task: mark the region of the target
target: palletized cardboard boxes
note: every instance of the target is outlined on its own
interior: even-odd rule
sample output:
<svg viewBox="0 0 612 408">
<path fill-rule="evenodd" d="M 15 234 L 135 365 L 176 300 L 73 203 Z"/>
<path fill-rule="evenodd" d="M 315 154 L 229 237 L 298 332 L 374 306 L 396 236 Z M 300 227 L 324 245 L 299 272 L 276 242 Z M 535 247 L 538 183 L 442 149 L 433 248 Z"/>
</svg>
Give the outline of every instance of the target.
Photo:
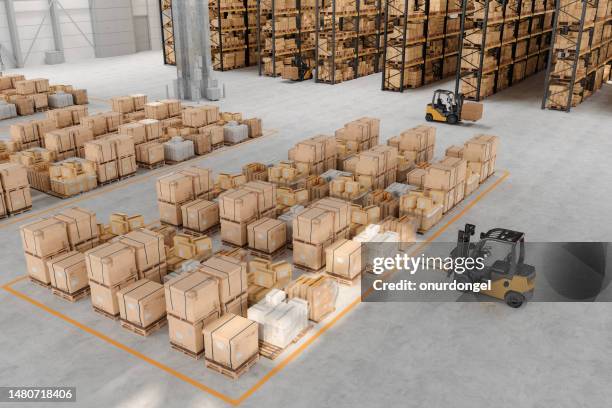
<svg viewBox="0 0 612 408">
<path fill-rule="evenodd" d="M 86 260 L 88 276 L 91 281 L 107 286 L 112 286 L 123 282 L 132 277 L 137 277 L 137 271 L 135 249 L 120 242 L 114 242 L 103 244 L 86 252 Z"/>
<path fill-rule="evenodd" d="M 53 258 L 46 263 L 49 271 L 51 286 L 67 293 L 73 294 L 84 288 L 89 286 L 85 258 L 84 254 L 76 251 L 72 251 Z"/>
<path fill-rule="evenodd" d="M 69 248 L 69 242 L 65 224 L 64 222 L 53 218 L 45 219 L 28 224 L 21 227 L 21 232 L 22 244 L 25 251 L 30 254 L 39 257 L 46 257 L 57 253 L 62 250 Z"/>
<path fill-rule="evenodd" d="M 355 241 L 344 239 L 340 239 L 326 248 L 326 271 L 331 274 L 340 276 L 348 279 L 352 279 L 357 276 L 362 272 L 362 258 L 361 243 Z"/>
<path fill-rule="evenodd" d="M 168 314 L 191 323 L 195 323 L 200 321 L 210 315 L 211 313 L 220 311 L 219 292 L 219 283 L 217 279 L 199 271 L 182 274 L 165 283 L 164 287 L 166 303 L 166 309 Z"/>
<path fill-rule="evenodd" d="M 316 208 L 309 208 L 298 214 L 293 220 L 293 239 L 307 243 L 318 244 L 324 243 L 332 237 L 334 225 L 334 214 L 324 209 Z"/>
<path fill-rule="evenodd" d="M 74 249 L 80 244 L 90 240 L 98 238 L 98 230 L 95 213 L 91 211 L 76 207 L 75 207 L 64 210 L 53 218 L 64 222 L 66 227 L 69 241 L 71 248 Z"/>
<path fill-rule="evenodd" d="M 219 204 L 217 203 L 201 199 L 198 199 L 185 204 L 181 207 L 182 219 L 184 227 L 195 231 L 202 232 L 206 231 L 219 224 Z"/>
<path fill-rule="evenodd" d="M 203 329 L 205 354 L 207 359 L 234 370 L 241 366 L 257 354 L 259 350 L 258 325 L 257 323 L 243 317 L 231 314 L 227 314 L 214 322 L 209 324 Z"/>
<path fill-rule="evenodd" d="M 257 214 L 258 198 L 255 192 L 239 189 L 235 189 L 233 190 L 229 190 L 219 196 L 219 201 L 220 217 L 227 220 L 237 222 L 247 221 L 253 219 Z"/>
<path fill-rule="evenodd" d="M 200 272 L 214 278 L 218 281 L 218 298 L 222 304 L 226 304 L 246 292 L 248 284 L 247 271 L 247 264 L 235 258 L 217 255 L 203 262 L 201 267 Z"/>
<path fill-rule="evenodd" d="M 148 270 L 165 262 L 166 258 L 164 243 L 164 239 L 162 235 L 146 229 L 135 230 L 117 238 L 119 242 L 133 249 L 135 255 L 137 271 L 139 272 L 141 279 Z"/>
<path fill-rule="evenodd" d="M 248 243 L 250 248 L 268 253 L 272 253 L 286 245 L 287 240 L 286 231 L 286 225 L 283 221 L 269 218 L 263 218 L 251 223 L 247 225 Z"/>
<path fill-rule="evenodd" d="M 126 321 L 142 328 L 146 328 L 166 317 L 166 304 L 165 299 L 164 286 L 158 283 L 146 279 L 142 279 L 128 285 L 117 292 L 120 317 Z"/>
<path fill-rule="evenodd" d="M 169 331 L 170 342 L 175 345 L 192 353 L 198 355 L 204 351 L 204 339 L 202 331 L 205 326 L 217 320 L 220 312 L 216 311 L 203 319 L 195 323 L 191 323 L 176 317 L 169 314 L 167 315 Z"/>
<path fill-rule="evenodd" d="M 302 276 L 289 284 L 285 290 L 289 298 L 300 298 L 308 301 L 309 309 L 309 319 L 313 321 L 318 322 L 335 310 L 335 306 L 338 294 L 338 284 L 336 280 L 330 277 L 319 275 L 317 276 Z"/>
</svg>

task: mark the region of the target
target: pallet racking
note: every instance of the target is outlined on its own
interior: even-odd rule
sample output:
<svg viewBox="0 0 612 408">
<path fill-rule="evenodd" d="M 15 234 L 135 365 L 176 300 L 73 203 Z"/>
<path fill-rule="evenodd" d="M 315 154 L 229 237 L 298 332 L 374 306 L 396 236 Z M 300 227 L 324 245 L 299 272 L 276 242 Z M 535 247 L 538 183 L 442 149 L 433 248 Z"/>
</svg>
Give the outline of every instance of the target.
<svg viewBox="0 0 612 408">
<path fill-rule="evenodd" d="M 457 57 L 459 45 L 461 4 L 460 0 L 386 0 L 384 12 L 385 20 L 383 37 L 384 41 L 382 89 L 403 92 L 405 88 L 415 88 L 444 78 L 455 74 L 457 65 Z"/>
<path fill-rule="evenodd" d="M 382 0 L 325 0 L 316 3 L 315 52 L 316 69 L 315 74 L 315 81 L 324 83 L 333 84 L 371 74 L 380 71 L 382 8 Z"/>
<path fill-rule="evenodd" d="M 164 57 L 164 64 L 169 65 L 174 65 L 176 64 L 174 48 L 174 35 L 172 11 L 172 0 L 160 0 L 160 10 L 161 26 L 162 42 Z"/>
<path fill-rule="evenodd" d="M 498 0 L 464 0 L 462 7 L 461 23 L 462 39 L 460 50 L 461 60 L 456 79 L 456 91 L 461 91 L 467 99 L 478 101 L 512 85 L 545 68 L 549 55 L 553 23 L 553 17 L 555 13 L 554 0 L 512 0 L 508 1 Z"/>
<path fill-rule="evenodd" d="M 602 83 L 610 77 L 610 63 L 612 59 L 612 25 L 611 6 L 609 2 L 604 0 L 556 0 L 556 6 L 559 11 L 555 20 L 553 38 L 554 49 L 547 67 L 545 89 L 541 107 L 569 112 L 571 108 L 577 105 L 601 87 Z"/>
</svg>

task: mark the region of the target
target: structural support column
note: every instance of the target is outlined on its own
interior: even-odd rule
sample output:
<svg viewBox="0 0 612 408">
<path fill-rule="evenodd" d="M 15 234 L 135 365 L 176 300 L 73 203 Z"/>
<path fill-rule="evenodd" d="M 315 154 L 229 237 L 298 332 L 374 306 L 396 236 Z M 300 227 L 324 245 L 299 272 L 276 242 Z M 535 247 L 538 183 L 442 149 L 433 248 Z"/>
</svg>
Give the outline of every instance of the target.
<svg viewBox="0 0 612 408">
<path fill-rule="evenodd" d="M 175 83 L 176 96 L 182 99 L 195 100 L 203 98 L 211 100 L 219 100 L 223 95 L 222 86 L 215 77 L 212 66 L 211 43 L 210 37 L 209 10 L 208 0 L 183 0 L 172 2 L 172 13 L 174 32 L 174 41 L 177 71 L 177 79 Z"/>
<path fill-rule="evenodd" d="M 65 62 L 63 41 L 58 15 L 58 11 L 56 3 L 57 0 L 49 0 L 49 9 L 51 25 L 54 41 L 55 47 L 55 51 L 48 51 L 46 54 L 46 64 L 56 64 Z"/>
<path fill-rule="evenodd" d="M 20 42 L 14 6 L 14 0 L 4 0 L 6 11 L 9 31 L 11 39 L 11 44 L 16 66 L 18 68 L 22 68 L 24 64 L 23 56 L 20 44 Z"/>
</svg>

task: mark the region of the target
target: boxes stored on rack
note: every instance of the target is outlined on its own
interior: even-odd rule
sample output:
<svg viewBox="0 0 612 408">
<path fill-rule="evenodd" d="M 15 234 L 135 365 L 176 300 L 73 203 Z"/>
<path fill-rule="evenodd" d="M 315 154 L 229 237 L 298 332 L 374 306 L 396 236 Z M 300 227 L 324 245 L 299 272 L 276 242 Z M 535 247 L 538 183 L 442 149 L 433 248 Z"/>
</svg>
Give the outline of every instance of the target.
<svg viewBox="0 0 612 408">
<path fill-rule="evenodd" d="M 224 131 L 222 126 L 216 125 L 208 125 L 198 129 L 198 133 L 210 138 L 210 142 L 212 147 L 218 147 L 224 143 Z"/>
<path fill-rule="evenodd" d="M 166 307 L 164 287 L 162 284 L 145 279 L 141 279 L 128 285 L 117 292 L 120 318 L 126 321 L 142 328 L 146 328 L 166 317 Z"/>
<path fill-rule="evenodd" d="M 220 204 L 201 199 L 195 200 L 185 204 L 181 207 L 182 215 L 182 223 L 185 228 L 200 232 L 204 232 L 219 224 L 219 205 Z"/>
<path fill-rule="evenodd" d="M 221 218 L 220 222 L 221 230 L 221 237 L 222 241 L 235 246 L 243 247 L 248 244 L 248 238 L 247 227 L 249 223 L 255 219 L 244 221 L 232 221 L 227 219 Z"/>
<path fill-rule="evenodd" d="M 118 130 L 120 134 L 124 134 L 130 136 L 134 144 L 137 145 L 146 142 L 147 140 L 146 128 L 144 124 L 136 122 L 137 123 L 129 123 L 120 125 Z"/>
<path fill-rule="evenodd" d="M 212 150 L 211 136 L 208 134 L 196 133 L 192 133 L 194 134 L 184 135 L 183 138 L 192 142 L 194 146 L 194 151 L 196 155 L 204 155 L 208 153 Z"/>
<path fill-rule="evenodd" d="M 236 369 L 258 354 L 259 350 L 258 325 L 257 323 L 243 317 L 228 313 L 216 321 L 205 326 L 203 330 L 205 355 L 207 359 L 226 367 L 230 369 Z M 232 350 L 240 350 L 240 352 L 232 352 Z"/>
<path fill-rule="evenodd" d="M 248 318 L 253 321 L 259 323 L 259 338 L 265 342 L 274 346 L 282 348 L 286 348 L 308 325 L 308 305 L 307 301 L 298 298 L 294 298 L 287 301 L 282 301 L 278 303 L 273 303 L 269 302 L 265 299 L 248 309 Z M 278 291 L 282 293 L 282 297 L 286 296 L 284 292 Z"/>
<path fill-rule="evenodd" d="M 49 271 L 50 281 L 51 286 L 69 294 L 73 294 L 84 288 L 89 286 L 84 253 L 76 251 L 72 251 L 57 256 L 51 259 L 47 263 L 47 267 Z"/>
<path fill-rule="evenodd" d="M 335 310 L 335 306 L 339 290 L 337 281 L 329 277 L 318 275 L 320 276 L 302 276 L 288 284 L 285 291 L 290 299 L 297 298 L 303 299 L 308 302 L 309 312 L 309 319 L 316 322 L 320 322 L 324 318 Z"/>
<path fill-rule="evenodd" d="M 262 218 L 247 225 L 248 244 L 250 248 L 267 253 L 271 254 L 285 246 L 287 241 L 286 230 L 286 225 L 283 221 L 267 218 Z"/>
</svg>

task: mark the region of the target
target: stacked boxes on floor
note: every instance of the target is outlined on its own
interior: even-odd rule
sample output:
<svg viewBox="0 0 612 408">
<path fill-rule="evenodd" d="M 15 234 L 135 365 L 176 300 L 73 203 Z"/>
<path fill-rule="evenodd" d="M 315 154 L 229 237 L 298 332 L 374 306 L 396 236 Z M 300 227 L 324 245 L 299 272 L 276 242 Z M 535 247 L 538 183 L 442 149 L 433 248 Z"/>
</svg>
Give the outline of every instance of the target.
<svg viewBox="0 0 612 408">
<path fill-rule="evenodd" d="M 247 182 L 247 178 L 244 174 L 240 173 L 236 174 L 224 173 L 219 173 L 217 177 L 215 182 L 216 186 L 218 186 L 220 190 L 224 191 L 241 187 L 243 185 Z"/>
<path fill-rule="evenodd" d="M 134 145 L 132 139 L 126 135 L 112 135 L 85 143 L 84 148 L 84 154 L 86 159 L 96 163 L 96 171 L 99 183 L 104 183 L 134 174 L 137 171 Z"/>
<path fill-rule="evenodd" d="M 453 207 L 462 201 L 465 195 L 465 187 L 467 168 L 467 162 L 463 159 L 459 158 L 447 157 L 440 162 L 433 164 L 427 168 L 424 185 L 425 189 L 425 194 L 433 199 L 434 204 L 442 204 L 442 209 L 443 213 L 450 211 Z"/>
<path fill-rule="evenodd" d="M 498 137 L 486 135 L 476 135 L 464 144 L 463 158 L 467 161 L 468 173 L 472 173 L 479 174 L 480 183 L 484 182 L 488 177 L 494 173 L 497 151 L 498 141 Z"/>
<path fill-rule="evenodd" d="M 162 235 L 147 229 L 138 229 L 130 232 L 117 238 L 118 242 L 132 249 L 135 255 L 137 275 L 138 279 L 146 279 L 160 283 L 162 283 L 167 271 L 166 255 L 164 243 L 164 238 Z"/>
<path fill-rule="evenodd" d="M 50 282 L 51 287 L 58 291 L 68 295 L 75 295 L 82 291 L 89 291 L 89 285 L 85 257 L 84 253 L 77 251 L 70 251 L 54 257 L 47 261 L 47 268 L 49 272 Z"/>
<path fill-rule="evenodd" d="M 54 258 L 64 254 L 70 251 L 70 247 L 66 225 L 63 221 L 55 218 L 51 218 L 38 221 L 22 226 L 20 230 L 28 274 L 31 280 L 45 286 L 50 285 L 51 281 L 48 262 Z"/>
<path fill-rule="evenodd" d="M 202 263 L 199 271 L 215 279 L 218 283 L 219 302 L 222 315 L 226 313 L 231 313 L 243 316 L 247 315 L 247 304 L 248 298 L 247 291 L 248 283 L 247 268 L 247 263 L 233 257 L 221 255 L 215 255 Z"/>
<path fill-rule="evenodd" d="M 207 154 L 212 150 L 213 146 L 223 142 L 223 128 L 216 124 L 220 119 L 218 106 L 210 105 L 203 105 L 185 109 L 182 113 L 182 125 L 186 127 L 185 130 L 180 131 L 182 136 L 193 143 L 195 154 L 200 155 Z"/>
<path fill-rule="evenodd" d="M 10 135 L 12 140 L 23 150 L 35 147 L 45 147 L 45 134 L 56 129 L 55 122 L 51 119 L 44 119 L 42 120 L 35 120 L 33 121 L 16 123 L 10 126 Z"/>
<path fill-rule="evenodd" d="M 163 132 L 161 121 L 154 119 L 144 119 L 137 122 L 121 126 L 119 129 L 119 134 L 126 134 L 132 137 L 135 145 L 136 161 L 140 164 L 147 166 L 157 164 L 164 161 L 164 148 L 159 140 L 162 136 Z"/>
<path fill-rule="evenodd" d="M 319 322 L 328 315 L 334 311 L 339 290 L 337 281 L 333 278 L 322 275 L 308 276 L 304 275 L 289 283 L 285 291 L 287 295 L 290 299 L 299 298 L 308 302 L 308 315 L 309 319 L 315 322 Z"/>
<path fill-rule="evenodd" d="M 117 317 L 119 314 L 119 307 L 117 293 L 122 289 L 135 282 L 138 278 L 135 249 L 120 242 L 110 242 L 101 245 L 85 253 L 86 257 L 86 264 L 90 287 L 92 304 L 95 309 L 110 317 Z"/>
<path fill-rule="evenodd" d="M 220 220 L 218 203 L 202 199 L 196 199 L 181 206 L 182 222 L 183 227 L 190 230 L 203 233 L 219 226 Z"/>
<path fill-rule="evenodd" d="M 280 220 L 264 217 L 247 225 L 247 231 L 248 247 L 253 250 L 267 254 L 273 254 L 281 250 L 285 247 L 287 242 L 286 227 L 286 223 Z"/>
<path fill-rule="evenodd" d="M 435 139 L 436 132 L 435 127 L 422 125 L 402 132 L 399 136 L 390 138 L 387 142 L 389 146 L 397 147 L 399 156 L 403 157 L 408 161 L 416 164 L 427 163 L 431 161 L 434 155 Z"/>
<path fill-rule="evenodd" d="M 318 175 L 330 169 L 336 169 L 337 152 L 336 141 L 334 137 L 321 135 L 310 138 L 297 143 L 288 153 L 288 158 L 294 161 L 298 173 L 309 175 Z"/>
<path fill-rule="evenodd" d="M 128 285 L 117 292 L 117 298 L 119 306 L 119 315 L 122 322 L 140 329 L 145 330 L 153 326 L 166 319 L 166 306 L 164 286 L 158 282 L 147 279 L 141 279 Z"/>
<path fill-rule="evenodd" d="M 342 167 L 341 164 L 349 157 L 357 153 L 368 150 L 378 144 L 380 132 L 380 120 L 375 118 L 365 117 L 346 123 L 343 128 L 336 130 L 335 135 L 337 145 L 338 159 L 338 168 Z"/>
<path fill-rule="evenodd" d="M 174 136 L 168 141 L 163 143 L 164 152 L 164 156 L 167 162 L 176 163 L 180 162 L 185 161 L 195 156 L 195 150 L 193 141 L 185 139 L 179 136 Z"/>
<path fill-rule="evenodd" d="M 173 257 L 168 260 L 169 265 L 175 266 L 179 263 L 181 263 L 186 260 L 201 260 L 209 258 L 212 254 L 212 239 L 205 235 L 197 237 L 189 234 L 176 233 L 173 238 L 173 244 L 172 251 Z"/>
<path fill-rule="evenodd" d="M 308 303 L 305 299 L 295 298 L 286 300 L 286 293 L 277 289 L 273 289 L 259 302 L 248 309 L 248 318 L 253 321 L 259 323 L 259 338 L 269 344 L 284 349 L 303 331 L 308 327 Z"/>
<path fill-rule="evenodd" d="M 123 118 L 120 113 L 112 112 L 105 112 L 80 118 L 80 124 L 92 130 L 93 133 L 96 138 L 106 134 L 118 131 L 119 127 L 123 122 Z"/>
<path fill-rule="evenodd" d="M 50 184 L 49 167 L 51 163 L 55 160 L 55 154 L 47 149 L 37 147 L 10 154 L 10 162 L 22 164 L 26 168 L 28 180 L 31 187 L 37 190 L 45 192 L 49 191 L 51 188 Z"/>
<path fill-rule="evenodd" d="M 140 228 L 144 228 L 144 217 L 141 215 L 134 215 L 130 216 L 126 214 L 122 213 L 114 213 L 110 215 L 110 220 L 109 229 L 110 233 L 115 236 L 123 235 L 136 230 Z"/>
<path fill-rule="evenodd" d="M 355 179 L 353 175 L 341 175 L 333 179 L 329 183 L 329 196 L 335 197 L 350 201 L 359 197 L 363 195 L 367 191 L 365 187 L 357 181 Z"/>
<path fill-rule="evenodd" d="M 242 168 L 242 174 L 245 175 L 247 181 L 268 181 L 268 167 L 266 164 L 255 162 L 246 164 Z"/>
<path fill-rule="evenodd" d="M 262 127 L 262 120 L 259 118 L 248 118 L 243 120 L 240 122 L 248 127 L 248 137 L 251 138 L 255 138 L 263 136 Z"/>
<path fill-rule="evenodd" d="M 326 272 L 333 276 L 337 276 L 344 279 L 353 280 L 362 273 L 362 254 L 361 243 L 346 239 L 340 239 L 329 246 L 325 249 L 326 257 Z"/>
<path fill-rule="evenodd" d="M 177 116 L 181 114 L 182 106 L 180 100 L 167 99 L 169 100 L 162 100 L 155 102 L 150 102 L 145 104 L 144 107 L 145 117 L 148 119 L 152 119 L 163 120 Z"/>
<path fill-rule="evenodd" d="M 399 214 L 399 200 L 391 193 L 387 191 L 383 190 L 374 190 L 367 195 L 365 199 L 365 204 L 369 206 L 372 205 L 378 206 L 380 209 L 380 219 L 383 219 L 389 216 L 397 217 Z"/>
<path fill-rule="evenodd" d="M 309 270 L 319 270 L 325 266 L 325 248 L 330 245 L 337 239 L 348 237 L 349 229 L 350 206 L 348 202 L 334 198 L 324 198 L 314 203 L 307 209 L 296 215 L 293 221 L 293 258 L 294 264 Z"/>
<path fill-rule="evenodd" d="M 60 129 L 72 126 L 80 125 L 82 119 L 88 116 L 88 108 L 85 106 L 72 106 L 70 107 L 57 109 L 47 112 L 47 118 L 52 121 L 57 129 Z M 41 134 L 41 140 L 44 136 L 44 134 Z"/>
<path fill-rule="evenodd" d="M 258 323 L 250 320 L 244 317 L 228 313 L 217 320 L 205 326 L 202 333 L 204 338 L 205 357 L 207 361 L 227 368 L 230 370 L 235 371 L 244 365 L 258 358 L 259 350 Z"/>
<path fill-rule="evenodd" d="M 352 237 L 359 233 L 368 225 L 378 222 L 381 218 L 381 207 L 377 205 L 359 206 L 361 205 L 352 204 L 350 210 L 350 231 L 349 236 Z"/>
<path fill-rule="evenodd" d="M 398 157 L 397 148 L 390 146 L 377 146 L 365 152 L 359 154 L 355 170 L 355 174 L 360 185 L 367 190 L 378 189 L 383 189 L 392 183 L 396 181 Z"/>
<path fill-rule="evenodd" d="M 46 133 L 44 138 L 45 142 L 44 144 L 47 149 L 55 152 L 57 160 L 63 160 L 72 157 L 84 157 L 84 152 L 83 150 L 85 143 L 94 140 L 94 135 L 91 129 L 81 125 L 77 125 L 51 131 Z"/>
<path fill-rule="evenodd" d="M 23 165 L 14 163 L 2 163 L 0 166 L 0 179 L 2 190 L 0 194 L 0 216 L 10 214 L 18 213 L 31 208 L 32 201 L 29 183 L 26 169 Z"/>
<path fill-rule="evenodd" d="M 444 207 L 443 203 L 435 203 L 433 197 L 427 196 L 425 192 L 421 191 L 411 191 L 400 197 L 400 216 L 408 215 L 409 216 L 415 218 L 418 229 L 421 232 L 426 232 L 440 221 L 444 212 Z"/>
<path fill-rule="evenodd" d="M 79 158 L 70 158 L 50 165 L 47 173 L 50 183 L 50 190 L 61 197 L 68 197 L 92 190 L 97 187 L 96 163 L 88 160 Z"/>
<path fill-rule="evenodd" d="M 195 166 L 191 166 L 180 171 L 163 176 L 157 180 L 156 186 L 160 218 L 162 222 L 176 226 L 182 226 L 182 206 L 197 198 L 208 198 L 213 187 L 212 174 L 210 170 Z"/>
<path fill-rule="evenodd" d="M 249 283 L 248 288 L 248 300 L 250 305 L 258 302 L 265 297 L 268 292 L 273 289 L 284 288 L 292 278 L 293 269 L 291 264 L 285 261 L 273 262 L 265 259 L 255 258 L 249 262 L 249 266 L 248 279 Z"/>
<path fill-rule="evenodd" d="M 297 167 L 296 162 L 292 160 L 282 161 L 268 168 L 268 181 L 272 182 L 280 186 L 291 187 L 295 187 L 300 179 L 302 179 L 308 175 L 307 173 L 300 172 Z"/>
<path fill-rule="evenodd" d="M 115 97 L 111 99 L 111 105 L 113 111 L 121 114 L 125 119 L 132 120 L 140 120 L 145 118 L 145 106 L 147 103 L 147 96 L 142 94 L 134 94 L 134 95 Z"/>
<path fill-rule="evenodd" d="M 83 252 L 97 246 L 100 241 L 99 232 L 95 213 L 85 209 L 77 207 L 73 207 L 64 210 L 54 217 L 56 219 L 64 223 L 66 228 L 70 250 Z"/>
</svg>

